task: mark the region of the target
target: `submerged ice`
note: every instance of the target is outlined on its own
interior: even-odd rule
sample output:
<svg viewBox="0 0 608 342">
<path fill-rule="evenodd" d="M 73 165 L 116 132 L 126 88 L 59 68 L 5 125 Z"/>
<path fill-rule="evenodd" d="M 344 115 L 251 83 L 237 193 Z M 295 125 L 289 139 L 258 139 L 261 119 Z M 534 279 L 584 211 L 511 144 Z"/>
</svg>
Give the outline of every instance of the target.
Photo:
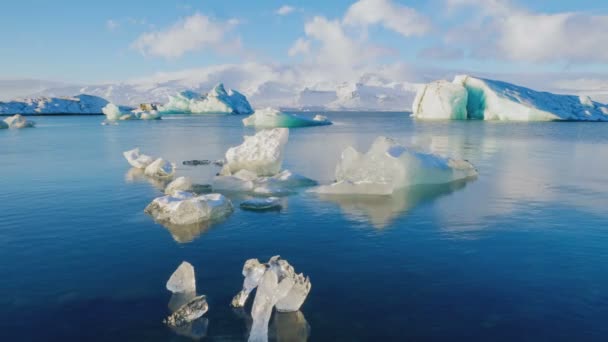
<svg viewBox="0 0 608 342">
<path fill-rule="evenodd" d="M 165 105 L 159 106 L 158 110 L 162 113 L 197 114 L 213 113 L 222 114 L 252 114 L 253 110 L 246 97 L 237 91 L 232 89 L 226 90 L 221 82 L 206 94 L 200 94 L 190 91 L 184 91 L 169 97 L 169 101 Z"/>
<path fill-rule="evenodd" d="M 430 184 L 442 184 L 477 176 L 477 170 L 467 161 L 442 157 L 434 154 L 424 153 L 411 148 L 407 148 L 386 137 L 378 137 L 373 143 L 368 152 L 364 154 L 359 152 L 352 147 L 348 147 L 343 151 L 335 172 L 336 181 L 332 184 L 317 187 L 313 191 L 325 194 L 389 195 L 399 189 L 415 185 Z"/>
<path fill-rule="evenodd" d="M 540 121 L 563 120 L 590 121 L 608 121 L 608 106 L 594 101 L 585 96 L 563 95 L 537 91 L 505 82 L 478 78 L 465 75 L 455 76 L 454 82 L 442 81 L 435 81 L 421 87 L 418 91 L 412 106 L 413 117 L 423 119 L 468 119 L 518 121 Z"/>
<path fill-rule="evenodd" d="M 282 127 L 291 128 L 296 127 L 315 126 L 330 125 L 333 123 L 321 115 L 317 115 L 312 119 L 293 114 L 288 114 L 272 108 L 257 109 L 252 115 L 244 119 L 242 123 L 246 126 L 263 127 L 263 128 L 274 127 Z"/>
</svg>

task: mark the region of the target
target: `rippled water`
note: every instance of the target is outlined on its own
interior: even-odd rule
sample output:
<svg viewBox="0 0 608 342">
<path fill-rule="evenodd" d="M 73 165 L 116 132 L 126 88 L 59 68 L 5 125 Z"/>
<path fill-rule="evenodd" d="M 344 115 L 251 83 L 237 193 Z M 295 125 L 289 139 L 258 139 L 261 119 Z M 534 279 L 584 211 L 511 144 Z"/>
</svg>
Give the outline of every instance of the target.
<svg viewBox="0 0 608 342">
<path fill-rule="evenodd" d="M 479 179 L 463 184 L 408 189 L 395 198 L 321 198 L 305 192 L 285 198 L 283 210 L 260 213 L 239 210 L 222 223 L 185 230 L 168 229 L 154 222 L 142 209 L 161 192 L 161 185 L 133 174 L 120 152 L 138 146 L 145 152 L 178 162 L 178 174 L 193 177 L 198 183 L 207 183 L 218 170 L 215 166 L 181 166 L 183 160 L 221 158 L 228 147 L 241 143 L 242 135 L 254 132 L 241 126 L 240 117 L 207 116 L 173 117 L 157 122 L 125 122 L 117 126 L 100 126 L 101 117 L 36 117 L 37 129 L 0 130 L 0 199 L 2 216 L 0 228 L 0 340 L 133 340 L 160 341 L 181 339 L 161 322 L 168 312 L 169 293 L 165 288 L 166 280 L 183 259 L 196 267 L 199 292 L 208 296 L 207 333 L 209 340 L 235 341 L 247 339 L 248 313 L 230 309 L 229 302 L 242 285 L 241 267 L 247 258 L 266 259 L 278 253 L 312 278 L 312 291 L 299 316 L 278 316 L 272 319 L 271 336 L 282 336 L 309 328 L 310 341 L 486 340 L 518 341 L 561 340 L 608 340 L 608 125 L 593 123 L 414 122 L 404 113 L 328 113 L 335 126 L 292 129 L 284 167 L 323 182 L 330 182 L 340 150 L 349 145 L 365 150 L 377 135 L 386 135 L 403 142 L 426 146 L 433 151 L 470 160 L 479 170 Z"/>
</svg>

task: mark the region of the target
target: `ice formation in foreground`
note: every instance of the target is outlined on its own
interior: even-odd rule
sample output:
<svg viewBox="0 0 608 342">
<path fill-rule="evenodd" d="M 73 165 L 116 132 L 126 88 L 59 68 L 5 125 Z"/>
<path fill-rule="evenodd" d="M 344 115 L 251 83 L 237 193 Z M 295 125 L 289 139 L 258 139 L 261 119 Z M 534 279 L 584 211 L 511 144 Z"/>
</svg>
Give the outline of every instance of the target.
<svg viewBox="0 0 608 342">
<path fill-rule="evenodd" d="M 250 126 L 267 128 L 272 127 L 282 127 L 291 128 L 296 127 L 315 126 L 330 125 L 333 123 L 321 115 L 317 115 L 312 119 L 292 114 L 288 114 L 272 108 L 268 108 L 264 109 L 258 109 L 250 116 L 242 120 L 245 126 Z"/>
<path fill-rule="evenodd" d="M 17 129 L 33 127 L 35 126 L 35 122 L 28 120 L 23 116 L 19 114 L 17 114 L 7 118 L 2 122 L 5 126 L 4 127 L 0 126 L 0 128 L 13 128 Z"/>
<path fill-rule="evenodd" d="M 144 169 L 154 161 L 153 157 L 140 153 L 139 147 L 131 150 L 123 152 L 123 155 L 130 165 L 138 169 Z"/>
<path fill-rule="evenodd" d="M 194 268 L 189 262 L 183 261 L 174 272 L 171 276 L 167 282 L 166 289 L 174 293 L 192 293 L 196 292 L 196 284 L 195 277 Z"/>
<path fill-rule="evenodd" d="M 182 176 L 177 178 L 167 185 L 167 186 L 164 191 L 166 195 L 170 195 L 174 193 L 176 191 L 188 191 L 192 190 L 193 186 L 193 184 L 190 178 Z"/>
<path fill-rule="evenodd" d="M 175 171 L 175 164 L 167 161 L 161 158 L 158 158 L 147 166 L 144 171 L 144 174 L 147 176 L 157 178 L 169 178 L 173 176 Z"/>
<path fill-rule="evenodd" d="M 280 209 L 281 205 L 280 198 L 276 197 L 269 197 L 267 198 L 254 198 L 243 201 L 240 205 L 241 209 L 252 210 L 256 210 L 260 211 L 274 209 Z"/>
<path fill-rule="evenodd" d="M 36 114 L 98 114 L 102 113 L 102 108 L 109 102 L 101 97 L 81 94 L 73 97 L 41 97 L 20 99 L 7 102 L 0 102 L 0 114 Z"/>
<path fill-rule="evenodd" d="M 442 184 L 477 176 L 477 171 L 468 161 L 451 159 L 432 154 L 424 153 L 405 147 L 386 137 L 378 137 L 373 143 L 368 152 L 363 154 L 351 147 L 346 148 L 342 153 L 341 159 L 336 168 L 335 174 L 336 182 L 313 189 L 314 192 L 328 194 L 390 195 L 396 190 L 415 185 L 430 184 Z"/>
<path fill-rule="evenodd" d="M 221 175 L 226 176 L 231 175 L 241 170 L 247 170 L 252 172 L 259 176 L 272 176 L 280 172 L 282 164 L 284 148 L 288 141 L 289 134 L 289 130 L 285 128 L 274 128 L 276 129 L 263 130 L 257 133 L 253 136 L 245 136 L 243 144 L 228 149 L 225 156 L 227 161 L 222 170 Z"/>
<path fill-rule="evenodd" d="M 251 313 L 253 320 L 249 341 L 268 341 L 268 324 L 274 307 L 281 312 L 293 312 L 298 311 L 308 295 L 311 288 L 310 280 L 302 274 L 296 274 L 294 269 L 286 260 L 282 260 L 279 256 L 273 256 L 267 264 L 262 264 L 256 259 L 246 260 L 243 270 L 244 280 L 243 288 L 233 299 L 231 305 L 235 307 L 243 307 L 251 291 L 257 286 L 257 290 Z"/>
<path fill-rule="evenodd" d="M 168 195 L 154 199 L 145 209 L 145 212 L 151 215 L 159 222 L 165 222 L 176 225 L 188 225 L 208 221 L 218 220 L 231 214 L 233 210 L 232 202 L 221 194 L 211 194 L 196 196 L 189 192 L 175 191 L 172 195 Z"/>
<path fill-rule="evenodd" d="M 438 81 L 427 84 L 419 89 L 412 106 L 413 117 L 423 119 L 468 119 L 518 121 L 541 121 L 564 120 L 589 121 L 608 121 L 608 105 L 598 103 L 593 101 L 589 98 L 570 95 L 561 95 L 536 91 L 523 87 L 504 82 L 477 78 L 465 75 L 455 76 L 454 82 Z"/>
<path fill-rule="evenodd" d="M 200 94 L 190 91 L 184 91 L 173 96 L 169 95 L 169 101 L 165 105 L 159 106 L 158 110 L 162 113 L 197 114 L 213 113 L 220 114 L 252 114 L 253 110 L 246 97 L 237 91 L 230 89 L 226 90 L 221 82 L 206 94 Z"/>
</svg>

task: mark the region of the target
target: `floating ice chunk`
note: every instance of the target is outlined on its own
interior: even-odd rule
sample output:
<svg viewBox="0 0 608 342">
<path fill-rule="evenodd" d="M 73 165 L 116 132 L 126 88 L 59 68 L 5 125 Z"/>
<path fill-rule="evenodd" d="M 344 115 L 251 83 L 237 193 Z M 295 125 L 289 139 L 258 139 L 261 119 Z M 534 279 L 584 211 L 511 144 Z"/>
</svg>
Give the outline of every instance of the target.
<svg viewBox="0 0 608 342">
<path fill-rule="evenodd" d="M 257 184 L 260 185 L 267 185 L 276 187 L 291 188 L 313 186 L 318 185 L 316 181 L 301 175 L 294 173 L 289 170 L 284 170 L 279 173 L 271 177 L 265 177 L 258 179 Z"/>
<path fill-rule="evenodd" d="M 196 293 L 196 284 L 195 277 L 194 268 L 189 262 L 183 261 L 174 272 L 169 279 L 166 285 L 166 289 L 174 293 Z"/>
<path fill-rule="evenodd" d="M 212 188 L 216 191 L 241 192 L 248 192 L 254 190 L 254 183 L 248 180 L 244 180 L 235 176 L 215 176 L 212 183 Z"/>
<path fill-rule="evenodd" d="M 417 118 L 432 119 L 461 119 L 463 120 L 467 118 L 467 101 L 468 95 L 466 90 L 463 85 L 441 80 L 429 83 L 418 89 L 412 108 L 413 116 Z"/>
<path fill-rule="evenodd" d="M 187 177 L 182 177 L 177 178 L 167 185 L 164 192 L 168 195 L 172 194 L 176 191 L 189 191 L 192 189 L 193 185 L 191 179 Z"/>
<path fill-rule="evenodd" d="M 471 119 L 517 121 L 540 121 L 563 120 L 596 121 L 607 121 L 608 119 L 600 108 L 602 105 L 588 98 L 571 95 L 561 95 L 538 91 L 500 81 L 477 78 L 465 75 L 455 76 L 453 84 L 457 86 L 463 86 L 467 92 L 466 105 L 466 116 L 462 116 L 462 101 L 451 102 L 447 99 L 452 98 L 453 92 L 447 92 L 447 81 L 434 82 L 422 88 L 417 95 L 413 105 L 413 116 L 419 118 L 448 118 L 447 113 L 459 113 L 458 117 L 450 116 L 454 119 Z M 442 85 L 441 92 L 438 85 Z"/>
<path fill-rule="evenodd" d="M 280 198 L 276 197 L 270 197 L 266 198 L 254 198 L 243 201 L 240 205 L 241 208 L 249 210 L 265 210 L 281 208 Z"/>
<path fill-rule="evenodd" d="M 158 108 L 161 113 L 169 113 L 202 114 L 206 113 L 229 114 L 251 114 L 253 111 L 245 96 L 235 90 L 229 89 L 227 92 L 221 82 L 206 94 L 200 94 L 190 91 L 185 91 L 173 96 L 169 96 L 169 102 Z"/>
<path fill-rule="evenodd" d="M 287 295 L 294 285 L 294 279 L 287 277 L 280 279 L 274 271 L 266 271 L 262 277 L 258 286 L 251 313 L 253 321 L 248 342 L 266 342 L 268 339 L 268 325 L 272 312 L 272 310 L 276 303 Z"/>
<path fill-rule="evenodd" d="M 203 316 L 208 310 L 208 304 L 206 300 L 206 296 L 202 295 L 194 298 L 176 311 L 167 318 L 164 322 L 166 324 L 173 327 L 182 327 Z"/>
<path fill-rule="evenodd" d="M 296 274 L 294 269 L 287 261 L 280 258 L 280 256 L 273 256 L 269 261 L 269 266 L 271 270 L 277 274 L 280 280 L 286 278 L 292 279 L 294 284 L 287 294 L 276 303 L 277 310 L 283 312 L 291 312 L 298 311 L 310 292 L 311 286 L 310 280 L 302 274 Z"/>
<path fill-rule="evenodd" d="M 5 119 L 4 118 L 4 122 L 9 128 L 13 128 L 17 129 L 33 127 L 35 126 L 35 122 L 28 120 L 23 116 L 19 114 L 15 114 L 17 115 L 10 116 Z"/>
<path fill-rule="evenodd" d="M 233 206 L 229 199 L 220 194 L 211 194 L 195 196 L 191 193 L 179 191 L 175 191 L 172 195 L 163 196 L 155 199 L 146 207 L 145 212 L 151 215 L 157 220 L 161 222 L 166 222 L 177 225 L 187 225 L 212 220 L 217 220 L 225 217 L 231 214 L 233 210 Z"/>
<path fill-rule="evenodd" d="M 312 119 L 303 117 L 293 114 L 288 114 L 272 108 L 257 109 L 252 115 L 242 120 L 245 126 L 266 127 L 266 128 L 273 127 L 288 127 L 286 128 L 298 127 L 313 126 L 328 125 L 333 124 L 326 117 L 319 115 L 316 116 Z"/>
<path fill-rule="evenodd" d="M 114 121 L 119 120 L 122 114 L 121 113 L 119 107 L 112 103 L 108 103 L 107 105 L 102 108 L 102 112 L 106 117 L 106 119 L 110 121 Z"/>
<path fill-rule="evenodd" d="M 150 110 L 152 111 L 146 111 L 139 113 L 139 114 L 138 118 L 142 120 L 158 120 L 162 118 L 162 117 L 159 112 L 155 110 Z"/>
<path fill-rule="evenodd" d="M 158 178 L 168 178 L 173 176 L 175 169 L 175 164 L 167 161 L 161 158 L 158 158 L 147 166 L 144 172 L 146 176 Z"/>
<path fill-rule="evenodd" d="M 154 158 L 145 154 L 141 154 L 139 148 L 136 148 L 131 150 L 123 152 L 123 155 L 131 166 L 138 169 L 144 169 L 148 166 L 153 162 L 154 162 Z"/>
<path fill-rule="evenodd" d="M 267 270 L 267 266 L 259 262 L 258 259 L 250 259 L 245 262 L 242 273 L 245 278 L 242 289 L 233 299 L 231 303 L 232 307 L 244 307 L 247 299 L 252 290 L 258 286 L 260 280 L 266 271 Z"/>
<path fill-rule="evenodd" d="M 289 130 L 285 128 L 274 128 L 276 129 L 264 130 L 259 132 L 253 136 L 245 136 L 243 144 L 229 149 L 226 153 L 226 163 L 221 173 L 223 175 L 231 175 L 243 169 L 253 172 L 259 176 L 271 176 L 277 174 L 281 169 L 284 148 L 288 140 Z"/>
<path fill-rule="evenodd" d="M 119 120 L 123 121 L 130 120 L 137 120 L 138 118 L 137 116 L 131 113 L 126 113 L 121 115 L 120 114 Z"/>
<path fill-rule="evenodd" d="M 335 172 L 336 182 L 332 184 L 318 187 L 312 191 L 327 194 L 354 194 L 389 195 L 398 189 L 421 184 L 441 184 L 476 176 L 477 172 L 469 162 L 462 160 L 457 160 L 420 152 L 401 146 L 391 139 L 384 137 L 378 137 L 374 142 L 367 153 L 362 154 L 351 147 L 346 148 L 343 152 Z"/>
</svg>

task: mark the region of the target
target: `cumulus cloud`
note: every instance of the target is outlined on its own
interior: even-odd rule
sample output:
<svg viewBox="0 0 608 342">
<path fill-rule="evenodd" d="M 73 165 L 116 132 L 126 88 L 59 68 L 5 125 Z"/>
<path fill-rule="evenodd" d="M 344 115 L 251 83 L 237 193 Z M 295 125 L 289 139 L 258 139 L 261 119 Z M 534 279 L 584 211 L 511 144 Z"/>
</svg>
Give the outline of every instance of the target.
<svg viewBox="0 0 608 342">
<path fill-rule="evenodd" d="M 288 51 L 288 55 L 290 56 L 294 56 L 300 54 L 306 54 L 310 53 L 310 46 L 311 42 L 312 41 L 301 38 L 300 38 L 296 40 L 292 46 Z"/>
<path fill-rule="evenodd" d="M 188 52 L 204 49 L 210 49 L 215 51 L 219 51 L 226 48 L 226 45 L 235 44 L 233 40 L 230 40 L 227 36 L 228 32 L 239 23 L 235 19 L 231 19 L 225 22 L 217 20 L 199 13 L 193 15 L 180 20 L 168 28 L 142 34 L 131 44 L 132 48 L 137 50 L 144 55 L 149 55 L 162 57 L 171 59 L 179 57 Z"/>
<path fill-rule="evenodd" d="M 295 11 L 295 8 L 291 6 L 287 5 L 283 5 L 278 9 L 274 12 L 278 15 L 282 15 L 281 16 L 290 14 L 291 13 Z"/>
<path fill-rule="evenodd" d="M 488 1 L 472 0 L 446 0 L 449 8 L 458 9 L 461 5 L 477 10 L 472 12 L 471 16 L 477 18 L 467 25 L 455 28 L 446 35 L 448 44 L 469 46 L 471 57 L 540 63 L 545 62 L 564 62 L 569 63 L 608 62 L 608 50 L 602 47 L 608 46 L 608 15 L 595 15 L 577 12 L 537 13 L 514 6 L 510 1 L 492 0 Z"/>
<path fill-rule="evenodd" d="M 431 30 L 431 21 L 414 9 L 409 7 L 394 3 L 390 0 L 359 0 L 348 9 L 344 18 L 345 25 L 361 26 L 366 27 L 370 25 L 381 25 L 385 28 L 396 32 L 406 37 L 423 35 Z"/>
</svg>

